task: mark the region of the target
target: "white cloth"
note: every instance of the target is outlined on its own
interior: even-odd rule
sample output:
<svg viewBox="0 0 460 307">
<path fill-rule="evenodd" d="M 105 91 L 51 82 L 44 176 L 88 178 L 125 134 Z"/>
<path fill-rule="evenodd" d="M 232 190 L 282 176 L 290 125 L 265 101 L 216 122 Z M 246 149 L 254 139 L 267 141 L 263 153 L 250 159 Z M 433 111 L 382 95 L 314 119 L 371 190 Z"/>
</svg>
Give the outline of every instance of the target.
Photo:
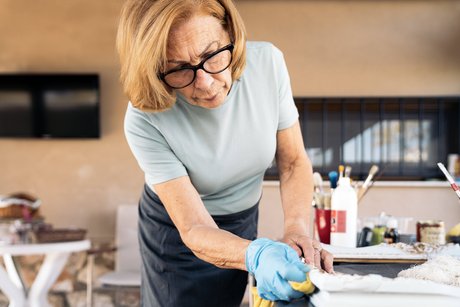
<svg viewBox="0 0 460 307">
<path fill-rule="evenodd" d="M 406 270 L 401 271 L 398 275 L 398 277 L 402 277 L 409 278 L 433 281 L 439 283 L 460 287 L 460 259 L 455 258 L 451 256 L 444 255 L 438 256 L 420 265 L 415 266 Z"/>
</svg>

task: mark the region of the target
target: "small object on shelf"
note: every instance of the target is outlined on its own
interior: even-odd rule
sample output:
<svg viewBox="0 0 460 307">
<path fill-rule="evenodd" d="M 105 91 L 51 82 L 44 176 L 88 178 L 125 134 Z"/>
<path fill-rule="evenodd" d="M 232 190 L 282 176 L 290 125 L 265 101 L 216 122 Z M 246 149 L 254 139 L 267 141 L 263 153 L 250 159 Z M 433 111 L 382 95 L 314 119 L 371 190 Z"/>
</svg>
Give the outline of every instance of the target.
<svg viewBox="0 0 460 307">
<path fill-rule="evenodd" d="M 331 210 L 329 209 L 322 209 L 316 208 L 315 211 L 315 222 L 317 229 L 319 239 L 321 243 L 330 244 L 330 230 L 331 214 Z"/>
<path fill-rule="evenodd" d="M 372 234 L 371 245 L 377 245 L 384 242 L 384 234 L 386 230 L 386 226 L 379 224 L 381 225 L 375 225 L 372 231 Z"/>
<path fill-rule="evenodd" d="M 446 235 L 446 239 L 447 241 L 452 243 L 456 243 L 460 244 L 460 223 L 458 223 L 448 231 Z"/>
<path fill-rule="evenodd" d="M 370 246 L 371 244 L 373 233 L 374 224 L 371 222 L 366 222 L 364 226 L 359 235 L 358 240 L 357 246 L 360 247 Z"/>
<path fill-rule="evenodd" d="M 330 184 L 331 189 L 333 189 L 337 188 L 338 173 L 336 171 L 332 171 L 328 173 Z"/>
<path fill-rule="evenodd" d="M 460 244 L 460 236 L 448 236 L 447 240 L 449 243 Z"/>
<path fill-rule="evenodd" d="M 422 221 L 418 221 L 416 225 L 416 233 L 418 242 L 442 245 L 446 243 L 445 238 L 445 229 L 444 222 L 439 220 L 424 220 Z"/>
<path fill-rule="evenodd" d="M 396 219 L 394 218 L 390 218 L 387 223 L 387 227 L 384 234 L 384 242 L 388 244 L 397 243 L 401 242 L 400 241 L 400 237 L 397 229 L 398 227 L 398 223 Z"/>
</svg>

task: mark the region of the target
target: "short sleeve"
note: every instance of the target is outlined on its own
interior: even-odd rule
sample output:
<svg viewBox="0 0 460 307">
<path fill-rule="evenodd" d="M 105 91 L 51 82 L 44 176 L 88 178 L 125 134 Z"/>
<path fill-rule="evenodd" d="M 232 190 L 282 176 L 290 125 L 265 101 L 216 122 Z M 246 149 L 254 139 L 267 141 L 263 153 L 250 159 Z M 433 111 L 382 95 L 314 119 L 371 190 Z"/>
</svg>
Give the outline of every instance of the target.
<svg viewBox="0 0 460 307">
<path fill-rule="evenodd" d="M 146 181 L 149 186 L 187 175 L 186 169 L 180 160 L 176 156 L 159 130 L 156 128 L 147 114 L 141 111 L 136 109 L 129 103 L 125 117 L 124 126 L 125 134 L 128 144 L 140 167 L 145 174 Z"/>
<path fill-rule="evenodd" d="M 274 50 L 274 58 L 277 81 L 278 85 L 279 101 L 279 115 L 278 130 L 282 130 L 290 127 L 298 120 L 299 114 L 294 101 L 291 87 L 289 74 L 287 68 L 283 55 L 281 51 L 275 47 Z"/>
</svg>

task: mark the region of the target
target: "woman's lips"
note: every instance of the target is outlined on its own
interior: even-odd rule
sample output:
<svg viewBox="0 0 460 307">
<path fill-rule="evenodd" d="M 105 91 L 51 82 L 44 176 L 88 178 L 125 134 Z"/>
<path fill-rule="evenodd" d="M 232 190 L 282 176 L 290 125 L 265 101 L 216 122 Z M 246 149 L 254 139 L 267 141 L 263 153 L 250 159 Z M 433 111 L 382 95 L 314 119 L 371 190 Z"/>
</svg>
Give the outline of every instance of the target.
<svg viewBox="0 0 460 307">
<path fill-rule="evenodd" d="M 211 101 L 215 100 L 217 98 L 218 94 L 216 94 L 208 98 L 198 98 L 198 100 Z"/>
<path fill-rule="evenodd" d="M 216 94 L 210 98 L 205 99 L 211 101 L 214 100 L 215 100 L 218 95 L 219 94 Z"/>
</svg>

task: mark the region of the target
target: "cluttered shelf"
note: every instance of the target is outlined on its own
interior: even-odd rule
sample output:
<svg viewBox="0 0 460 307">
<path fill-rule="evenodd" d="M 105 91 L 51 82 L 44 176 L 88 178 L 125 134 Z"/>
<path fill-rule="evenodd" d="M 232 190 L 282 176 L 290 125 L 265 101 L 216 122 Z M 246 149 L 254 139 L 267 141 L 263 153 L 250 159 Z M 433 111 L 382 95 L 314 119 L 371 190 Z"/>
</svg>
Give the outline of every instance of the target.
<svg viewBox="0 0 460 307">
<path fill-rule="evenodd" d="M 373 187 L 393 187 L 400 188 L 398 187 L 419 188 L 441 188 L 445 187 L 451 190 L 451 187 L 448 182 L 444 181 L 378 181 L 373 184 Z M 279 186 L 279 180 L 267 180 L 263 181 L 263 186 Z M 330 185 L 329 181 L 324 181 L 323 183 L 324 187 L 329 187 Z M 357 183 L 360 184 L 360 182 Z"/>
</svg>

